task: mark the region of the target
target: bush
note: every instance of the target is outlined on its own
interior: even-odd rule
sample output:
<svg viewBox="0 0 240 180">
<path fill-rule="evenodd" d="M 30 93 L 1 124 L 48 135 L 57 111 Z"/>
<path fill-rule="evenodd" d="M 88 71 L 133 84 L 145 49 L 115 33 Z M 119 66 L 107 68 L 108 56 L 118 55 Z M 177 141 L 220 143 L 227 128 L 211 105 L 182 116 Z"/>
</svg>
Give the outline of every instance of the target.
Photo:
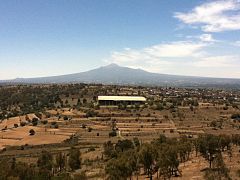
<svg viewBox="0 0 240 180">
<path fill-rule="evenodd" d="M 47 120 L 44 120 L 43 119 L 42 124 L 46 125 L 48 122 Z"/>
<path fill-rule="evenodd" d="M 54 126 L 58 123 L 55 121 L 50 123 L 52 124 L 50 125 Z"/>
<path fill-rule="evenodd" d="M 238 120 L 239 119 L 240 121 L 240 114 L 233 114 L 232 113 L 231 118 L 234 119 Z"/>
<path fill-rule="evenodd" d="M 217 121 L 214 120 L 210 122 L 210 127 L 217 127 Z"/>
<path fill-rule="evenodd" d="M 34 118 L 33 117 L 32 122 L 35 122 L 39 120 L 38 118 Z"/>
<path fill-rule="evenodd" d="M 86 117 L 96 117 L 98 114 L 98 112 L 96 112 L 93 110 L 88 110 L 86 113 Z"/>
<path fill-rule="evenodd" d="M 33 126 L 37 126 L 38 122 L 38 118 L 33 118 L 32 120 L 32 124 Z"/>
<path fill-rule="evenodd" d="M 88 127 L 88 132 L 91 132 L 93 129 L 94 128 Z"/>
<path fill-rule="evenodd" d="M 80 157 L 81 155 L 79 149 L 71 148 L 69 156 L 68 166 L 69 164 L 69 166 L 72 170 L 73 171 L 77 169 L 80 169 L 81 167 L 81 157 Z"/>
<path fill-rule="evenodd" d="M 86 176 L 85 172 L 81 172 L 80 174 L 74 174 L 74 179 L 87 180 L 87 176 Z"/>
<path fill-rule="evenodd" d="M 22 126 L 22 127 L 26 125 L 26 122 L 20 122 L 20 126 Z"/>
<path fill-rule="evenodd" d="M 157 104 L 156 110 L 162 111 L 163 109 L 164 111 L 164 108 L 162 104 L 160 103 L 161 104 Z"/>
<path fill-rule="evenodd" d="M 33 121 L 32 124 L 33 126 L 37 126 L 38 124 L 38 122 L 37 121 Z"/>
<path fill-rule="evenodd" d="M 29 132 L 29 133 L 31 136 L 35 135 L 35 132 L 32 128 Z"/>
<path fill-rule="evenodd" d="M 116 131 L 113 131 L 109 133 L 109 137 L 113 137 L 117 136 L 117 135 Z"/>
<path fill-rule="evenodd" d="M 239 178 L 240 176 L 240 168 L 239 171 L 238 169 L 236 173 Z"/>
<path fill-rule="evenodd" d="M 95 148 L 94 147 L 90 147 L 88 150 L 88 152 L 95 151 Z"/>
<path fill-rule="evenodd" d="M 237 104 L 233 104 L 232 107 L 238 109 L 238 105 Z"/>
<path fill-rule="evenodd" d="M 224 110 L 228 110 L 228 106 L 224 106 L 223 109 Z"/>
</svg>

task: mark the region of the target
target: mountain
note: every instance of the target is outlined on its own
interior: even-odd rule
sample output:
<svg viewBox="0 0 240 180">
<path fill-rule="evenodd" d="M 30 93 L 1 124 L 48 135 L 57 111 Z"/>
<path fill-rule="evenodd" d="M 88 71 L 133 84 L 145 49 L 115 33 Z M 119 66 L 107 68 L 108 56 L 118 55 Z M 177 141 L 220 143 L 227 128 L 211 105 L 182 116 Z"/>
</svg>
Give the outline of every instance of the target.
<svg viewBox="0 0 240 180">
<path fill-rule="evenodd" d="M 92 83 L 115 84 L 123 84 L 140 85 L 144 85 L 165 86 L 167 85 L 172 86 L 186 86 L 191 87 L 195 86 L 200 87 L 233 87 L 240 88 L 240 79 L 220 78 L 194 77 L 196 76 L 183 76 L 163 74 L 153 73 L 145 71 L 141 69 L 136 69 L 125 67 L 118 66 L 117 64 L 109 64 L 111 65 L 101 67 L 99 68 L 84 72 L 72 74 L 56 76 L 47 77 L 31 78 L 19 78 L 11 80 L 4 80 L 0 81 L 0 83 Z"/>
</svg>

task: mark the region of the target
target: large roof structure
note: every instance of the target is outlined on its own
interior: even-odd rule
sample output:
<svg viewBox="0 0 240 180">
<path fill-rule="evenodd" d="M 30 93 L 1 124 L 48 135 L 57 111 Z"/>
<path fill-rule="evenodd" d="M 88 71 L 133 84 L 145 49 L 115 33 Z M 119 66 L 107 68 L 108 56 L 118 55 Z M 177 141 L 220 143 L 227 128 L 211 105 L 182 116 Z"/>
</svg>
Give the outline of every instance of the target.
<svg viewBox="0 0 240 180">
<path fill-rule="evenodd" d="M 104 101 L 146 101 L 146 98 L 141 96 L 98 96 L 98 100 L 101 101 L 101 100 Z"/>
</svg>

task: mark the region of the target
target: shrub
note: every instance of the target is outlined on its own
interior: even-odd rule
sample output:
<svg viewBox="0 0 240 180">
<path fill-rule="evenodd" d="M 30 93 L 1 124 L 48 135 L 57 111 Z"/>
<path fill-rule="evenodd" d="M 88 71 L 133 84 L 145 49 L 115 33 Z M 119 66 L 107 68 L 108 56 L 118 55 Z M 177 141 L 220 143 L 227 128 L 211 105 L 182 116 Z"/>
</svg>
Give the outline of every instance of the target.
<svg viewBox="0 0 240 180">
<path fill-rule="evenodd" d="M 94 147 L 90 147 L 88 150 L 88 152 L 95 151 L 95 148 Z"/>
<path fill-rule="evenodd" d="M 228 110 L 228 106 L 224 106 L 223 109 L 224 110 Z"/>
<path fill-rule="evenodd" d="M 117 135 L 116 131 L 113 131 L 109 133 L 109 137 L 113 137 L 117 136 Z"/>
<path fill-rule="evenodd" d="M 237 104 L 233 104 L 232 107 L 238 109 L 238 105 Z"/>
<path fill-rule="evenodd" d="M 91 132 L 93 129 L 94 128 L 88 127 L 88 132 Z"/>
<path fill-rule="evenodd" d="M 38 118 L 33 118 L 32 120 L 32 124 L 33 126 L 37 126 L 38 122 Z"/>
<path fill-rule="evenodd" d="M 35 132 L 32 128 L 29 132 L 29 133 L 31 136 L 35 135 Z"/>
<path fill-rule="evenodd" d="M 47 120 L 43 120 L 42 123 L 42 124 L 46 124 L 45 125 L 49 122 Z"/>
<path fill-rule="evenodd" d="M 33 121 L 32 124 L 33 126 L 37 126 L 38 124 L 38 122 L 37 121 Z"/>
<path fill-rule="evenodd" d="M 88 110 L 86 113 L 86 117 L 96 117 L 98 114 L 99 113 L 93 110 Z"/>
<path fill-rule="evenodd" d="M 79 149 L 71 148 L 69 156 L 68 166 L 69 164 L 69 166 L 72 170 L 73 171 L 77 169 L 80 169 L 81 167 L 81 157 L 80 157 L 81 155 Z"/>
<path fill-rule="evenodd" d="M 32 120 L 32 122 L 38 121 L 39 119 L 34 117 Z"/>
<path fill-rule="evenodd" d="M 50 123 L 52 124 L 50 125 L 54 126 L 58 123 L 55 121 Z"/>
<path fill-rule="evenodd" d="M 217 127 L 217 121 L 213 120 L 212 122 L 211 120 L 210 127 Z"/>
<path fill-rule="evenodd" d="M 236 171 L 237 176 L 240 177 L 240 169 Z"/>
<path fill-rule="evenodd" d="M 232 114 L 231 117 L 233 119 L 240 119 L 240 114 Z"/>
<path fill-rule="evenodd" d="M 85 172 L 80 172 L 82 173 L 74 174 L 74 179 L 87 180 L 87 177 Z"/>
<path fill-rule="evenodd" d="M 20 126 L 22 126 L 22 127 L 26 125 L 26 122 L 20 122 Z"/>
</svg>

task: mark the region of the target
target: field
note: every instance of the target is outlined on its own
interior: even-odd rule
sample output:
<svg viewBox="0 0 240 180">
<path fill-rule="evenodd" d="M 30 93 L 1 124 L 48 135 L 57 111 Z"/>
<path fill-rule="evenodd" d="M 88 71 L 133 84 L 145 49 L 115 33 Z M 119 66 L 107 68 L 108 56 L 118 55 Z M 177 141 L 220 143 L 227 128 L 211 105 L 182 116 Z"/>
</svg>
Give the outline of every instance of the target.
<svg viewBox="0 0 240 180">
<path fill-rule="evenodd" d="M 79 99 L 76 94 L 65 96 L 60 94 L 61 101 L 55 103 L 54 107 L 50 107 L 40 110 L 36 113 L 28 113 L 7 118 L 3 118 L 0 124 L 0 150 L 1 148 L 0 158 L 16 158 L 16 162 L 36 163 L 43 150 L 46 150 L 54 156 L 59 153 L 68 154 L 73 146 L 81 151 L 82 169 L 71 172 L 72 176 L 83 171 L 88 179 L 106 179 L 108 176 L 105 171 L 107 161 L 104 147 L 104 143 L 111 141 L 111 143 L 116 144 L 120 141 L 138 139 L 141 145 L 157 140 L 161 134 L 171 139 L 181 139 L 182 136 L 186 137 L 191 141 L 203 135 L 210 134 L 218 136 L 225 135 L 230 136 L 239 135 L 240 121 L 233 119 L 233 115 L 240 113 L 237 103 L 238 99 L 230 105 L 229 101 L 212 97 L 208 100 L 192 95 L 194 101 L 198 101 L 197 105 L 184 104 L 190 97 L 184 98 L 185 91 L 191 92 L 195 92 L 196 90 L 177 89 L 178 94 L 182 94 L 183 98 L 170 95 L 166 95 L 167 90 L 163 90 L 155 89 L 153 94 L 149 94 L 154 90 L 148 88 L 139 90 L 137 87 L 125 87 L 121 89 L 119 86 L 117 90 L 123 92 L 127 90 L 133 92 L 140 92 L 151 101 L 148 101 L 146 105 L 139 107 L 128 107 L 124 108 L 116 107 L 97 107 L 93 95 L 97 88 L 100 95 L 102 91 L 113 92 L 111 87 L 86 86 L 82 90 L 85 94 L 79 95 L 81 103 L 79 103 Z M 199 152 L 196 157 L 196 150 L 193 148 L 187 160 L 180 162 L 178 169 L 180 174 L 176 177 L 172 175 L 171 179 L 204 179 L 206 170 L 209 166 L 208 162 Z M 221 152 L 225 164 L 229 171 L 229 174 L 232 179 L 239 179 L 238 175 L 240 159 L 239 147 L 233 144 L 231 147 L 231 157 L 228 150 Z M 145 172 L 142 165 L 138 174 L 133 174 L 131 179 L 145 179 L 149 176 Z M 225 91 L 224 97 L 234 93 Z M 153 179 L 157 179 L 158 173 L 153 173 Z M 34 134 L 30 136 L 30 130 L 34 130 Z M 111 136 L 113 129 L 116 135 Z M 176 99 L 182 103 L 175 103 Z M 171 89 L 167 91 L 174 92 Z M 236 97 L 240 96 L 236 93 Z"/>
</svg>

